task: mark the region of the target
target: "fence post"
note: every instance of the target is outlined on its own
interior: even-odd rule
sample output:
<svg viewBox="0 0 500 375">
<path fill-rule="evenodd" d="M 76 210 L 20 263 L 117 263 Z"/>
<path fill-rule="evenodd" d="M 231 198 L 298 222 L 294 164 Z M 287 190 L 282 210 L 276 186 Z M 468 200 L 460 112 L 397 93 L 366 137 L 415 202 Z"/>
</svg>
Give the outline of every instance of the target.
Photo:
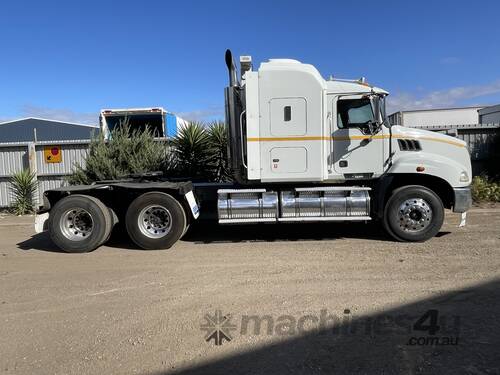
<svg viewBox="0 0 500 375">
<path fill-rule="evenodd" d="M 37 186 L 37 190 L 35 196 L 35 204 L 37 204 L 43 200 L 40 199 L 39 192 L 37 174 L 37 165 L 36 150 L 36 146 L 34 142 L 29 142 L 27 146 L 28 148 L 28 158 L 29 168 L 30 172 L 34 174 L 34 181 L 36 182 Z"/>
</svg>

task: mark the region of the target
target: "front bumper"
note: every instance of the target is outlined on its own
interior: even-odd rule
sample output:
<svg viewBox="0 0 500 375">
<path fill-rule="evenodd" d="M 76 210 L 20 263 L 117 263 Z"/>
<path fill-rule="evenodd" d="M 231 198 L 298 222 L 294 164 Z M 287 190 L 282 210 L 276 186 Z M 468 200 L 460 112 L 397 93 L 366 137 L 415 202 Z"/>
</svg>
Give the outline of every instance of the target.
<svg viewBox="0 0 500 375">
<path fill-rule="evenodd" d="M 460 213 L 466 212 L 472 205 L 472 199 L 471 190 L 470 186 L 466 186 L 468 187 L 453 188 L 454 192 L 454 197 L 453 212 Z"/>
</svg>

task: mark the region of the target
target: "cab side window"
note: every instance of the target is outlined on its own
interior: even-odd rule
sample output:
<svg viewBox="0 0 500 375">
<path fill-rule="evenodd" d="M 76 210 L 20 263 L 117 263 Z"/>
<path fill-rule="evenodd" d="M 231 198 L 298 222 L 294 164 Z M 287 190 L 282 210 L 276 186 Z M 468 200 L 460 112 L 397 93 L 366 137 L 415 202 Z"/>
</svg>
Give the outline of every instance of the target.
<svg viewBox="0 0 500 375">
<path fill-rule="evenodd" d="M 370 100 L 366 98 L 364 99 L 351 99 L 339 100 L 337 103 L 337 120 L 338 128 L 361 128 L 371 121 L 374 122 L 374 116 Z"/>
</svg>

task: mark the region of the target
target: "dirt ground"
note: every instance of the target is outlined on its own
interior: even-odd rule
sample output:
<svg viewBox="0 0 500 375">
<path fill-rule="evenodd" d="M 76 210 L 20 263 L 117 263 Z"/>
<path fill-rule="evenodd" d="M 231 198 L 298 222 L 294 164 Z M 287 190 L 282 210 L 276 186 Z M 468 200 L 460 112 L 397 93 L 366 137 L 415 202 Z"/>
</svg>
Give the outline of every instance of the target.
<svg viewBox="0 0 500 375">
<path fill-rule="evenodd" d="M 0 216 L 0 374 L 208 374 L 219 373 L 272 374 L 287 373 L 393 374 L 444 373 L 500 374 L 500 208 L 475 208 L 469 212 L 467 227 L 458 228 L 459 216 L 448 213 L 445 225 L 437 237 L 427 242 L 413 244 L 392 242 L 377 225 L 323 224 L 231 227 L 201 226 L 195 228 L 170 251 L 144 251 L 136 249 L 118 228 L 109 244 L 87 254 L 64 254 L 54 248 L 46 234 L 34 235 L 32 217 Z"/>
</svg>

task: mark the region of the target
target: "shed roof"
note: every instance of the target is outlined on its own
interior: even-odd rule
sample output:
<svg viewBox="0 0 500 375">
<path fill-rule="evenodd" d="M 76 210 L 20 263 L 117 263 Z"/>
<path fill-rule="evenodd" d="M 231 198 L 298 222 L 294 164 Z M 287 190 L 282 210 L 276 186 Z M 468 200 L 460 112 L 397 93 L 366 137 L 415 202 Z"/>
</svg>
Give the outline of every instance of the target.
<svg viewBox="0 0 500 375">
<path fill-rule="evenodd" d="M 34 141 L 34 129 L 36 129 L 36 141 L 67 140 L 88 139 L 92 138 L 92 134 L 97 134 L 100 129 L 96 126 L 60 121 L 33 117 L 29 117 L 0 123 L 0 143 L 9 142 L 19 142 Z"/>
<path fill-rule="evenodd" d="M 492 114 L 490 113 L 500 112 L 500 104 L 495 105 L 483 108 L 478 111 L 479 113 L 479 115 Z"/>
</svg>

